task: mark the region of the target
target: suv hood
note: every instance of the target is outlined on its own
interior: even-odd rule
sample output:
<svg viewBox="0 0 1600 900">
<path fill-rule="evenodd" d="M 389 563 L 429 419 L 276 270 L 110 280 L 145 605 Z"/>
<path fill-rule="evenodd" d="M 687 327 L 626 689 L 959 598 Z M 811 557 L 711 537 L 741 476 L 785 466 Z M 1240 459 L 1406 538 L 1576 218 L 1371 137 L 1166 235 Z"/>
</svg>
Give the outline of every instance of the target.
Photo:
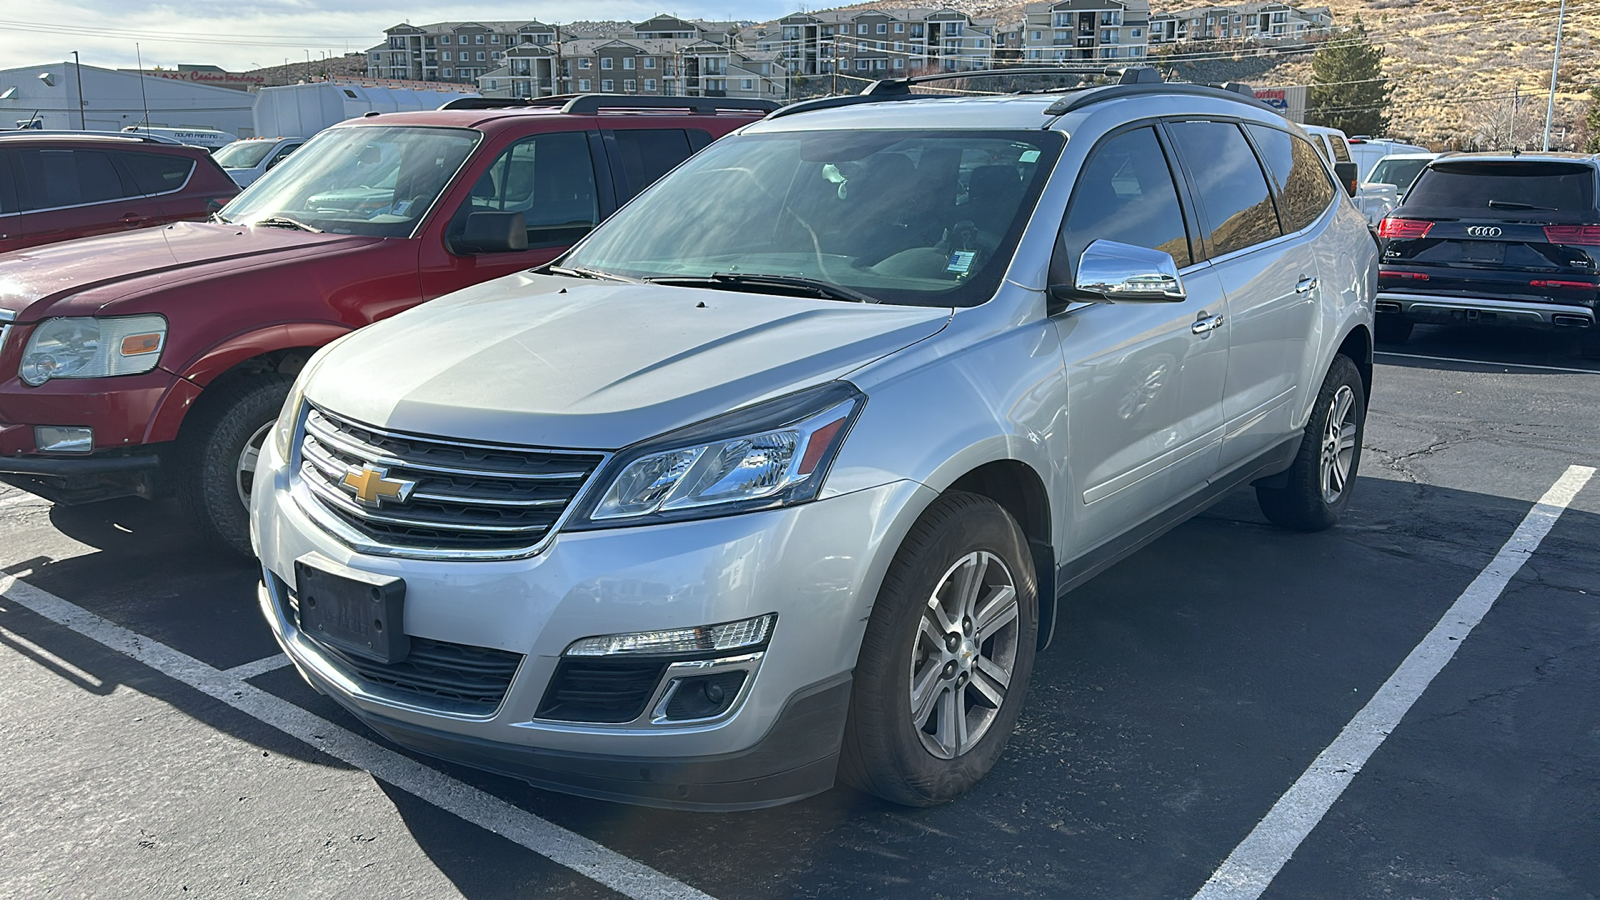
<svg viewBox="0 0 1600 900">
<path fill-rule="evenodd" d="M 352 334 L 317 361 L 307 387 L 308 400 L 333 412 L 379 427 L 421 434 L 518 445 L 614 450 L 753 402 L 824 383 L 939 332 L 951 318 L 950 308 L 886 306 L 653 285 L 600 283 L 561 277 L 520 274 L 469 288 Z"/>
<path fill-rule="evenodd" d="M 242 266 L 281 257 L 287 260 L 303 260 L 308 251 L 342 249 L 383 240 L 375 237 L 318 234 L 291 229 L 189 222 L 56 243 L 0 254 L 0 308 L 24 313 L 23 321 L 33 321 L 49 315 L 92 314 L 106 303 L 145 289 L 136 280 L 157 275 L 164 281 L 205 275 L 212 271 L 232 273 Z M 70 302 L 72 310 L 58 308 Z"/>
</svg>

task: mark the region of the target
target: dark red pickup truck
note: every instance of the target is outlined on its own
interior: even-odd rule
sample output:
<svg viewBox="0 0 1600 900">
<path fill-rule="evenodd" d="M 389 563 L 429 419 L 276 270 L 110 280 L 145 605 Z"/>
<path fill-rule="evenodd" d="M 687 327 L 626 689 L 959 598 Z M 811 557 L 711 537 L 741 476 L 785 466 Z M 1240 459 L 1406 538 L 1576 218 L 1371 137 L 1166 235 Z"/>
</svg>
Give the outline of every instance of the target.
<svg viewBox="0 0 1600 900">
<path fill-rule="evenodd" d="M 699 148 L 773 109 L 766 101 L 699 98 L 631 98 L 592 95 L 518 102 L 478 100 L 433 112 L 370 115 L 324 131 L 206 222 L 187 223 L 0 254 L 0 480 L 64 504 L 135 495 L 151 499 L 173 490 L 202 529 L 228 546 L 249 554 L 247 511 L 256 456 L 295 375 L 317 348 L 343 335 L 424 301 L 489 279 L 548 263 L 626 200 Z"/>
</svg>

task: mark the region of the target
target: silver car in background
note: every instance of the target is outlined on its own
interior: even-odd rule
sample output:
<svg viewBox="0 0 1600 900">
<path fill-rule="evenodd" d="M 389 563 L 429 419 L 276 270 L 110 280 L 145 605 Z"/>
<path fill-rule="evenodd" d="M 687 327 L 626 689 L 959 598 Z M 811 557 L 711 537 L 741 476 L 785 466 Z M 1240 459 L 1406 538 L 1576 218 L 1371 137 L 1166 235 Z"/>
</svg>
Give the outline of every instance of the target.
<svg viewBox="0 0 1600 900">
<path fill-rule="evenodd" d="M 1364 221 L 1301 131 L 1239 91 L 1149 82 L 1150 70 L 1130 70 L 1122 84 L 1054 94 L 980 98 L 913 95 L 905 81 L 880 83 L 861 96 L 799 103 L 712 145 L 652 187 L 547 270 L 506 277 L 444 297 L 334 342 L 303 370 L 259 463 L 252 513 L 266 620 L 305 679 L 399 745 L 580 795 L 678 808 L 735 810 L 787 802 L 845 782 L 902 804 L 931 805 L 961 796 L 995 764 L 1020 713 L 1036 653 L 1050 640 L 1059 596 L 1237 487 L 1253 484 L 1266 517 L 1291 529 L 1330 527 L 1350 502 L 1370 381 L 1377 250 Z"/>
</svg>

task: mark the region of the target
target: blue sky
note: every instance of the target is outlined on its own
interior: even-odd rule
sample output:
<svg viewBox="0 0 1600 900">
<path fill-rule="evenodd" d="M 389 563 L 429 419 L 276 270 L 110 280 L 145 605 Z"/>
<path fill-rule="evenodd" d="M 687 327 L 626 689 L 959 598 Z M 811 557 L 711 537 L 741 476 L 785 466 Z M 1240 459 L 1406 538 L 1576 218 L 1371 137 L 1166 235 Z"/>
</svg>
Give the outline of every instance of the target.
<svg viewBox="0 0 1600 900">
<path fill-rule="evenodd" d="M 540 3 L 506 2 L 399 4 L 369 0 L 266 0 L 163 2 L 148 0 L 21 0 L 0 6 L 0 69 L 68 60 L 76 49 L 83 63 L 113 68 L 134 66 L 136 41 L 146 65 L 211 64 L 235 71 L 305 59 L 363 50 L 382 41 L 384 28 L 406 21 L 414 23 L 479 19 L 563 22 L 578 19 L 644 19 L 662 11 L 695 18 L 768 20 L 796 10 L 800 4 L 778 0 L 706 0 L 657 3 L 646 0 L 554 0 Z"/>
</svg>

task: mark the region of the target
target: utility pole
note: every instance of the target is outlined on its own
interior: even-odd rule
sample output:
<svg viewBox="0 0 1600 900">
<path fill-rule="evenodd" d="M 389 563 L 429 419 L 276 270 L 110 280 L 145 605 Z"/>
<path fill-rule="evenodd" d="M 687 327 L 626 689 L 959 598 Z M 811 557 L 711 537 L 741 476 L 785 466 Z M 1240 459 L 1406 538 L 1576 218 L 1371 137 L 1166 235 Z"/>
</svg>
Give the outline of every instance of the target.
<svg viewBox="0 0 1600 900">
<path fill-rule="evenodd" d="M 83 98 L 81 78 L 81 64 L 78 51 L 74 50 L 72 53 L 74 57 L 75 73 L 75 79 L 78 97 L 78 107 L 80 115 L 80 130 L 86 131 L 85 109 Z"/>
<path fill-rule="evenodd" d="M 1515 134 L 1517 108 L 1520 102 L 1519 95 L 1519 88 L 1514 85 L 1509 130 L 1509 137 L 1510 149 L 1517 149 Z"/>
<path fill-rule="evenodd" d="M 1559 68 L 1559 59 L 1564 27 L 1564 15 L 1566 7 L 1566 0 L 1562 0 L 1558 17 L 1558 24 L 1547 107 L 1547 115 L 1544 132 L 1543 151 L 1549 151 L 1552 121 L 1557 79 Z"/>
</svg>

